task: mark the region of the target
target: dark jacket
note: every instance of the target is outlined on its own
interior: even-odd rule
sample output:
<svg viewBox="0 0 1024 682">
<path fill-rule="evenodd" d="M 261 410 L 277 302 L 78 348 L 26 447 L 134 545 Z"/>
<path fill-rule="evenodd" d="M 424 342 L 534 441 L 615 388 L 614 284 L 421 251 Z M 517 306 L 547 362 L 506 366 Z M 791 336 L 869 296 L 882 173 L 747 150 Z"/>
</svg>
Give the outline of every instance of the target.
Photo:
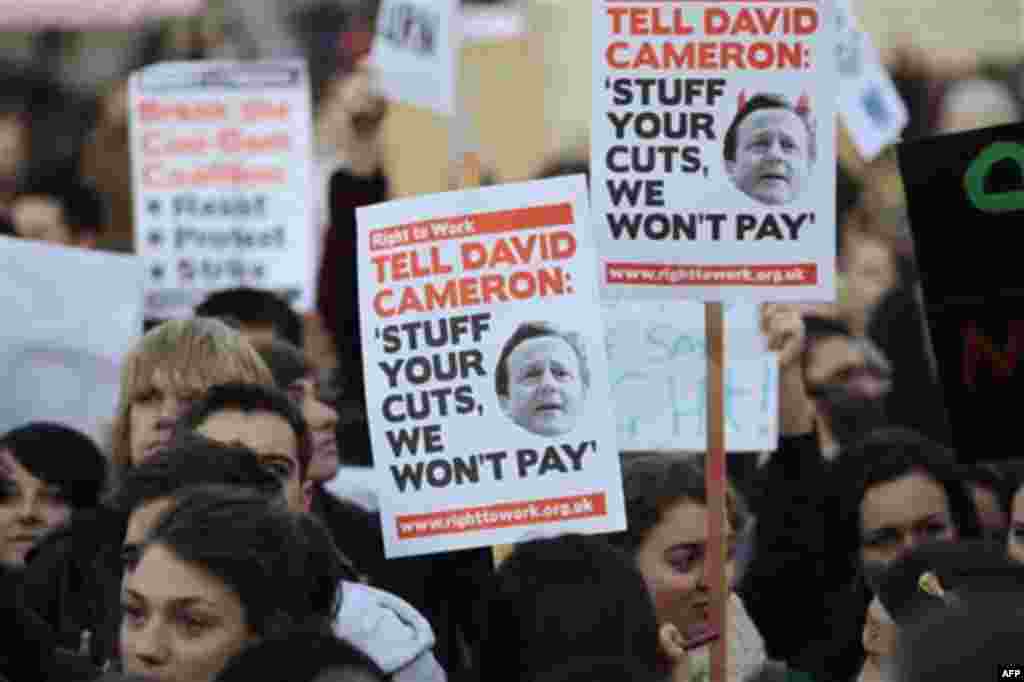
<svg viewBox="0 0 1024 682">
<path fill-rule="evenodd" d="M 352 646 L 327 633 L 299 631 L 269 638 L 247 649 L 231 660 L 216 678 L 216 682 L 252 682 L 256 680 L 280 680 L 290 682 L 309 682 L 347 679 L 339 673 L 345 668 L 356 667 L 368 670 L 384 680 L 382 671 L 370 660 Z"/>
<path fill-rule="evenodd" d="M 49 537 L 32 556 L 25 573 L 24 597 L 26 605 L 51 627 L 60 646 L 75 651 L 79 649 L 85 632 L 89 633 L 89 655 L 94 664 L 101 665 L 116 657 L 119 623 L 120 586 L 122 575 L 121 550 L 127 526 L 125 516 L 104 507 L 76 517 L 69 530 Z"/>
<path fill-rule="evenodd" d="M 40 617 L 25 606 L 23 588 L 24 573 L 0 566 L 0 638 L 4 644 L 0 648 L 0 676 L 15 682 L 30 680 L 44 682 L 88 682 L 99 676 L 99 669 L 91 664 L 87 658 L 72 651 L 62 650 L 58 645 L 55 633 Z"/>
</svg>

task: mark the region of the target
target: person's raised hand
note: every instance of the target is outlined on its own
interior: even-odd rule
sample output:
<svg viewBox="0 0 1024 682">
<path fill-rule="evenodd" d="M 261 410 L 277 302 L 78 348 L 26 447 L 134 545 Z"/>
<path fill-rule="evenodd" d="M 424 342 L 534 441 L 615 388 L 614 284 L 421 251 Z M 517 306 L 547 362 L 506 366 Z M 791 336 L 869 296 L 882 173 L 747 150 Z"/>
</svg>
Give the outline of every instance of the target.
<svg viewBox="0 0 1024 682">
<path fill-rule="evenodd" d="M 780 367 L 784 369 L 792 367 L 798 361 L 803 350 L 805 335 L 805 327 L 799 307 L 785 304 L 764 304 L 761 309 L 761 325 L 767 341 L 767 346 L 769 351 L 778 353 L 779 357 Z"/>
</svg>

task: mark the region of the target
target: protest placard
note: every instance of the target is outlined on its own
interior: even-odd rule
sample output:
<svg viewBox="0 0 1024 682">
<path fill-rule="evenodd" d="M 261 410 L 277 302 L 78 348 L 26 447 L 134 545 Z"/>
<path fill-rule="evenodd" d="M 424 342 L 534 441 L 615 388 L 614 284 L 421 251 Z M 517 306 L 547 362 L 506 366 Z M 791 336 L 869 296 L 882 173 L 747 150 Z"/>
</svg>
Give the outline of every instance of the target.
<svg viewBox="0 0 1024 682">
<path fill-rule="evenodd" d="M 1017 279 L 1019 259 L 1016 249 L 1000 248 L 1003 239 L 1015 233 L 1024 218 L 1024 124 L 1019 123 L 923 139 L 899 145 L 899 160 L 924 291 L 928 303 L 940 303 L 952 298 L 970 296 L 985 298 L 1005 293 L 1016 294 L 1024 292 L 1024 288 Z"/>
<path fill-rule="evenodd" d="M 1024 221 L 1024 124 L 1012 124 L 929 138 L 900 145 L 898 149 L 918 267 L 928 311 L 928 326 L 938 365 L 955 446 L 961 459 L 999 459 L 1008 455 L 1005 446 L 1014 438 L 1015 411 L 1021 383 L 1020 355 L 1024 345 L 1024 288 L 1018 280 L 1019 258 L 1015 249 L 1000 246 Z"/>
<path fill-rule="evenodd" d="M 707 372 L 704 306 L 690 301 L 605 303 L 606 344 L 611 372 L 610 382 L 615 405 L 618 440 L 620 450 L 651 450 L 666 449 L 707 451 Z M 726 448 L 733 452 L 774 451 L 778 443 L 778 357 L 766 351 L 757 326 L 757 305 L 736 304 L 728 306 L 725 313 L 726 333 L 729 338 L 725 353 L 725 424 Z"/>
<path fill-rule="evenodd" d="M 305 62 L 294 60 L 245 62 L 196 61 L 156 64 L 133 74 L 130 83 L 130 120 L 136 251 L 146 263 L 145 311 L 149 318 L 187 317 L 208 292 L 229 287 L 248 286 L 277 291 L 301 312 L 312 310 L 317 230 L 314 217 L 310 86 Z"/>
<path fill-rule="evenodd" d="M 121 361 L 142 332 L 142 266 L 137 257 L 56 246 L 0 236 L 0 319 L 0 381 L 7 397 L 0 401 L 0 433 L 32 421 L 58 421 L 80 430 L 102 443 L 105 438 L 104 430 L 114 414 L 118 398 Z"/>
<path fill-rule="evenodd" d="M 594 247 L 588 233 L 585 177 L 574 176 L 394 201 L 358 209 L 360 302 L 367 401 L 387 556 L 402 556 L 515 542 L 531 531 L 606 532 L 625 528 L 621 478 L 597 290 Z"/>
<path fill-rule="evenodd" d="M 431 110 L 442 116 L 454 116 L 456 109 L 457 57 L 461 39 L 459 4 L 457 0 L 381 0 L 378 12 L 375 36 L 371 48 L 370 59 L 379 77 L 377 85 L 387 98 L 400 103 Z"/>
<path fill-rule="evenodd" d="M 837 98 L 833 23 L 827 6 L 812 0 L 662 1 L 606 0 L 596 6 L 593 18 L 593 87 L 591 153 L 593 218 L 599 251 L 603 298 L 684 298 L 707 301 L 832 301 L 835 295 L 835 118 Z"/>
<path fill-rule="evenodd" d="M 839 73 L 840 111 L 845 125 L 862 158 L 871 162 L 887 145 L 897 143 L 909 120 L 907 109 L 884 65 L 870 36 L 859 28 L 850 0 L 835 0 L 834 10 L 836 29 L 836 60 Z"/>
</svg>

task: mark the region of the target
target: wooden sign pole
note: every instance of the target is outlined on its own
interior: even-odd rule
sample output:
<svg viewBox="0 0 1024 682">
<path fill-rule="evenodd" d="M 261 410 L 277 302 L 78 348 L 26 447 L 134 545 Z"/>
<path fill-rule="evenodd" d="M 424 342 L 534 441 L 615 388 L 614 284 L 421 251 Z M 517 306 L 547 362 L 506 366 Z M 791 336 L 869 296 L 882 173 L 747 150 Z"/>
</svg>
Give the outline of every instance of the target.
<svg viewBox="0 0 1024 682">
<path fill-rule="evenodd" d="M 727 545 L 725 533 L 726 507 L 726 463 L 724 397 L 724 311 L 722 302 L 705 303 L 705 317 L 707 368 L 707 400 L 706 407 L 708 442 L 705 471 L 708 518 L 708 547 L 705 562 L 706 580 L 711 592 L 710 626 L 721 635 L 711 644 L 710 671 L 710 682 L 727 682 L 728 635 L 727 609 L 730 587 L 726 581 Z"/>
</svg>

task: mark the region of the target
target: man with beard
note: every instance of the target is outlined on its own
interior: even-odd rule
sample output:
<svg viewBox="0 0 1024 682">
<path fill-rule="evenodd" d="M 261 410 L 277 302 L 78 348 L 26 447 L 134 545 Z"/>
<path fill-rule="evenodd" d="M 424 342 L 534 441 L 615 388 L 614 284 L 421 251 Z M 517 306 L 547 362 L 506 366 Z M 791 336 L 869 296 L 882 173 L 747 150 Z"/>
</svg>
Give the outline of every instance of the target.
<svg viewBox="0 0 1024 682">
<path fill-rule="evenodd" d="M 842 322 L 814 316 L 805 315 L 806 343 L 802 360 L 805 387 L 815 406 L 817 425 L 822 452 L 826 459 L 834 459 L 842 448 L 847 447 L 858 438 L 874 429 L 888 424 L 884 401 L 891 388 L 892 371 L 887 360 L 878 348 L 867 339 L 854 337 Z"/>
<path fill-rule="evenodd" d="M 771 94 L 758 94 L 745 102 L 742 93 L 739 110 L 724 138 L 724 156 L 726 170 L 736 187 L 759 203 L 772 206 L 786 204 L 797 198 L 805 188 L 816 156 L 814 129 L 807 98 L 803 97 L 795 106 L 783 97 Z"/>
</svg>

